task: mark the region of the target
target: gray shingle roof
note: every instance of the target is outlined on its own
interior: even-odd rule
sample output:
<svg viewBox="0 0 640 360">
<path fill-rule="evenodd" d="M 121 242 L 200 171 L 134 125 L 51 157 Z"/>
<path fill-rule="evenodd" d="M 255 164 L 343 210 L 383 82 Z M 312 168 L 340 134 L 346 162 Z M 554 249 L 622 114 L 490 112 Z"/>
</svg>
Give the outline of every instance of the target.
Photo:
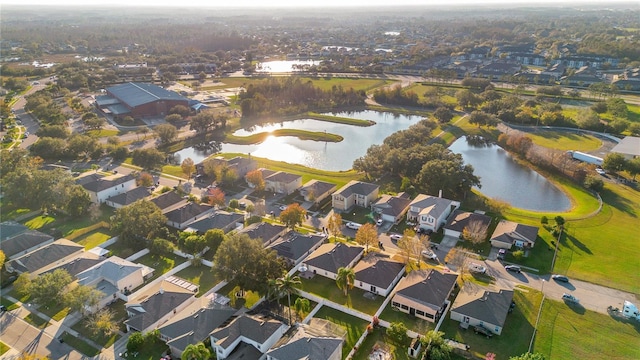
<svg viewBox="0 0 640 360">
<path fill-rule="evenodd" d="M 410 203 L 410 208 L 416 207 L 421 209 L 422 211 L 427 213 L 437 219 L 452 205 L 452 201 L 447 199 L 432 196 L 428 195 L 420 194 Z"/>
<path fill-rule="evenodd" d="M 237 232 L 239 233 L 243 233 L 248 235 L 250 239 L 261 239 L 264 244 L 269 243 L 282 234 L 286 230 L 286 226 L 275 224 L 268 223 L 264 222 L 258 222 L 260 223 L 255 223 L 248 226 Z"/>
<path fill-rule="evenodd" d="M 432 305 L 439 308 L 448 297 L 456 282 L 458 275 L 453 273 L 444 273 L 434 270 L 427 271 L 413 271 L 399 282 L 395 296 L 401 296 L 425 305 Z"/>
<path fill-rule="evenodd" d="M 275 320 L 268 320 L 244 314 L 235 319 L 225 327 L 216 330 L 211 333 L 212 338 L 218 339 L 216 343 L 224 348 L 228 348 L 231 345 L 241 336 L 261 344 L 274 334 L 283 324 L 282 322 Z"/>
<path fill-rule="evenodd" d="M 29 229 L 29 228 L 23 225 L 13 221 L 6 221 L 1 223 L 0 224 L 0 241 L 11 237 L 19 234 Z"/>
<path fill-rule="evenodd" d="M 78 274 L 77 278 L 80 284 L 85 285 L 91 284 L 101 279 L 106 280 L 113 284 L 135 272 L 144 268 L 144 265 L 134 263 L 116 256 L 113 256 Z"/>
<path fill-rule="evenodd" d="M 189 100 L 176 93 L 152 84 L 142 83 L 124 83 L 126 84 L 117 85 L 106 89 L 107 92 L 130 107 L 134 107 L 160 100 L 183 100 L 186 102 Z"/>
<path fill-rule="evenodd" d="M 279 256 L 283 257 L 295 262 L 298 259 L 319 243 L 324 241 L 326 237 L 322 235 L 308 234 L 304 235 L 294 231 L 290 231 L 268 247 L 275 250 Z"/>
<path fill-rule="evenodd" d="M 502 289 L 497 292 L 483 288 L 470 291 L 464 288 L 458 295 L 452 306 L 451 310 L 456 312 L 482 321 L 486 323 L 503 327 L 512 301 L 514 292 L 510 290 L 506 290 Z"/>
<path fill-rule="evenodd" d="M 183 288 L 163 282 L 161 286 L 160 290 L 149 296 L 137 304 L 137 299 L 127 304 L 127 311 L 135 314 L 124 322 L 126 324 L 139 331 L 143 331 L 163 317 L 173 311 L 182 304 L 194 296 L 194 292 L 190 292 Z"/>
<path fill-rule="evenodd" d="M 383 214 L 386 214 L 394 217 L 395 218 L 397 217 L 407 210 L 411 201 L 408 197 L 404 196 L 396 196 L 384 195 L 371 206 L 381 209 Z"/>
<path fill-rule="evenodd" d="M 10 266 L 20 272 L 28 272 L 32 273 L 66 257 L 74 253 L 84 251 L 84 246 L 77 244 L 65 239 L 59 239 L 59 240 L 13 260 L 9 262 Z"/>
<path fill-rule="evenodd" d="M 501 242 L 513 244 L 516 240 L 526 240 L 535 243 L 538 232 L 538 227 L 526 225 L 509 221 L 503 220 L 498 223 L 491 237 L 491 240 L 496 240 Z"/>
<path fill-rule="evenodd" d="M 177 223 L 183 223 L 189 220 L 198 216 L 207 211 L 212 209 L 211 205 L 199 204 L 192 202 L 178 208 L 170 211 L 165 214 L 165 215 L 169 221 Z"/>
<path fill-rule="evenodd" d="M 388 288 L 399 273 L 404 270 L 404 265 L 401 263 L 387 258 L 373 255 L 375 256 L 369 256 L 357 263 L 354 267 L 355 277 L 356 281 L 361 281 L 373 285 L 382 289 Z"/>
<path fill-rule="evenodd" d="M 97 264 L 103 261 L 105 259 L 90 252 L 86 252 L 81 255 L 45 272 L 46 273 L 52 272 L 58 269 L 63 269 L 69 273 L 73 277 L 80 273 Z"/>
<path fill-rule="evenodd" d="M 279 182 L 283 183 L 287 183 L 287 184 L 295 181 L 301 178 L 301 176 L 299 175 L 279 171 L 263 179 L 266 181 Z"/>
<path fill-rule="evenodd" d="M 7 258 L 10 258 L 17 255 L 31 248 L 53 240 L 53 237 L 36 230 L 28 229 L 9 238 L 3 239 L 0 242 L 0 248 L 5 254 Z M 18 227 L 12 227 L 12 229 L 18 229 Z"/>
<path fill-rule="evenodd" d="M 491 217 L 482 214 L 460 211 L 462 210 L 455 210 L 450 217 L 447 223 L 444 228 L 455 231 L 461 232 L 472 222 L 476 221 L 480 222 L 484 225 L 489 226 L 491 223 Z"/>
<path fill-rule="evenodd" d="M 345 267 L 364 252 L 364 248 L 359 246 L 350 246 L 340 243 L 333 243 L 331 244 L 323 244 L 305 260 L 305 264 L 329 271 L 335 274 L 340 267 Z"/>
<path fill-rule="evenodd" d="M 97 192 L 122 184 L 135 179 L 134 175 L 130 174 L 125 175 L 118 177 L 105 177 L 101 175 L 97 174 L 89 174 L 91 175 L 84 176 L 76 180 L 76 183 L 82 186 L 88 191 Z"/>
<path fill-rule="evenodd" d="M 337 349 L 342 345 L 343 339 L 333 338 L 309 337 L 302 337 L 277 348 L 270 350 L 267 354 L 276 360 L 297 360 L 301 359 L 310 360 L 325 360 Z"/>
<path fill-rule="evenodd" d="M 337 191 L 335 194 L 338 194 L 344 197 L 348 197 L 355 193 L 356 194 L 364 195 L 368 195 L 372 193 L 380 187 L 378 185 L 359 181 L 352 180 Z"/>
<path fill-rule="evenodd" d="M 152 202 L 162 210 L 166 209 L 183 201 L 185 201 L 178 193 L 174 191 L 170 191 L 148 200 Z"/>
<path fill-rule="evenodd" d="M 116 204 L 123 205 L 127 205 L 131 204 L 140 199 L 145 198 L 151 194 L 151 192 L 148 188 L 144 187 L 137 187 L 133 189 L 124 193 L 120 194 L 107 198 L 107 200 Z"/>
<path fill-rule="evenodd" d="M 305 191 L 312 192 L 316 197 L 324 194 L 336 188 L 336 184 L 331 183 L 317 180 L 313 179 L 315 180 L 311 180 L 304 184 L 300 191 Z"/>
<path fill-rule="evenodd" d="M 223 211 L 217 211 L 189 225 L 189 229 L 193 229 L 199 233 L 203 233 L 211 229 L 222 229 L 225 233 L 235 229 L 237 223 L 244 223 L 244 215 L 237 213 L 231 213 Z"/>
</svg>

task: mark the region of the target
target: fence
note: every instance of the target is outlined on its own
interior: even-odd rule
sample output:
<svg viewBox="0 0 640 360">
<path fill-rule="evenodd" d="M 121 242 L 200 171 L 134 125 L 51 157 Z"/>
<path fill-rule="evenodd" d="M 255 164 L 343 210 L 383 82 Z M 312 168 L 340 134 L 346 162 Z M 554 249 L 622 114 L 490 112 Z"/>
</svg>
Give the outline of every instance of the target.
<svg viewBox="0 0 640 360">
<path fill-rule="evenodd" d="M 149 253 L 151 251 L 148 249 L 144 249 L 132 255 L 125 259 L 132 262 L 136 260 Z"/>
<path fill-rule="evenodd" d="M 101 228 L 109 228 L 109 224 L 105 221 L 101 221 L 97 223 L 87 227 L 77 230 L 70 234 L 65 237 L 67 239 L 72 241 L 86 234 Z"/>
</svg>

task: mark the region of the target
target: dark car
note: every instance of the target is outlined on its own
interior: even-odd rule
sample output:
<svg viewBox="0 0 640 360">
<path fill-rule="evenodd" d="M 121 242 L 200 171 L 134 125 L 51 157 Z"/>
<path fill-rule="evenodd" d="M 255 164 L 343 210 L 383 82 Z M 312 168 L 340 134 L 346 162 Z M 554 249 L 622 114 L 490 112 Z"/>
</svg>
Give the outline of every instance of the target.
<svg viewBox="0 0 640 360">
<path fill-rule="evenodd" d="M 504 267 L 507 271 L 511 271 L 514 272 L 519 273 L 521 272 L 521 268 L 519 266 L 515 265 L 508 265 Z"/>
<path fill-rule="evenodd" d="M 559 275 L 555 274 L 557 275 L 552 275 L 552 279 L 558 282 L 563 282 L 567 283 L 569 282 L 569 278 L 563 275 Z"/>
<path fill-rule="evenodd" d="M 480 334 L 486 336 L 487 338 L 491 338 L 493 335 L 493 333 L 488 329 L 481 325 L 478 325 L 474 327 L 474 331 L 476 334 Z"/>
</svg>

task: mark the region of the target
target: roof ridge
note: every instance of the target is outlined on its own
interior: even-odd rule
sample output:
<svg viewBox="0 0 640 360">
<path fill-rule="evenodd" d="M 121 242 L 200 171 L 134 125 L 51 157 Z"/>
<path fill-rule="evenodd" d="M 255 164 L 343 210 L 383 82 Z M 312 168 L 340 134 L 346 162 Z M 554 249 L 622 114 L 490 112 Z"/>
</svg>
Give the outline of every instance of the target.
<svg viewBox="0 0 640 360">
<path fill-rule="evenodd" d="M 153 97 L 157 99 L 160 99 L 160 97 L 154 94 L 138 85 L 138 83 L 130 82 L 133 86 L 145 92 Z"/>
</svg>

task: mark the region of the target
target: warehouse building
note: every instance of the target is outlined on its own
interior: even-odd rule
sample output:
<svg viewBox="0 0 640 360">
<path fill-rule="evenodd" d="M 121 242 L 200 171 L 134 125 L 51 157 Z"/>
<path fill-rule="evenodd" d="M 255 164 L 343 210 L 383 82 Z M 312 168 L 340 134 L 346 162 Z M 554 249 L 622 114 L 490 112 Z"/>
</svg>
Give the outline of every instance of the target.
<svg viewBox="0 0 640 360">
<path fill-rule="evenodd" d="M 166 116 L 171 108 L 177 105 L 189 106 L 189 100 L 177 93 L 152 84 L 131 82 L 111 87 L 106 89 L 106 95 L 96 96 L 96 104 L 103 113 L 119 117 L 130 116 L 136 118 L 158 116 Z"/>
</svg>

